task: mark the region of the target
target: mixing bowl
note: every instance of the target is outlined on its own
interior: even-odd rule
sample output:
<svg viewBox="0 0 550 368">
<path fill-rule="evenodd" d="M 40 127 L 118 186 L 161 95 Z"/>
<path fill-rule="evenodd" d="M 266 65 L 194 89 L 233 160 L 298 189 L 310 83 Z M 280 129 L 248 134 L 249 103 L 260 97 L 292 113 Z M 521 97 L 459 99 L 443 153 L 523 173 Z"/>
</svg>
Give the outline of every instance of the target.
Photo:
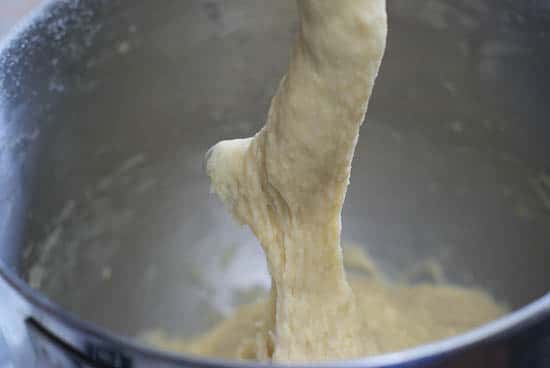
<svg viewBox="0 0 550 368">
<path fill-rule="evenodd" d="M 239 228 L 209 191 L 201 160 L 208 147 L 221 139 L 250 136 L 263 124 L 270 99 L 287 66 L 289 50 L 296 28 L 296 8 L 292 0 L 157 0 L 66 0 L 46 3 L 5 42 L 0 55 L 0 344 L 8 349 L 14 367 L 236 367 L 249 364 L 214 360 L 155 351 L 135 339 L 156 328 L 184 338 L 202 333 L 229 313 L 236 305 L 252 300 L 270 287 L 262 250 L 247 228 Z M 358 146 L 343 218 L 343 242 L 364 246 L 390 281 L 442 281 L 484 289 L 510 308 L 511 314 L 465 334 L 402 352 L 338 364 L 343 367 L 550 367 L 550 128 L 547 117 L 550 112 L 550 2 L 498 0 L 388 0 L 389 36 L 386 55 Z M 430 270 L 435 263 L 441 267 L 437 278 Z"/>
</svg>

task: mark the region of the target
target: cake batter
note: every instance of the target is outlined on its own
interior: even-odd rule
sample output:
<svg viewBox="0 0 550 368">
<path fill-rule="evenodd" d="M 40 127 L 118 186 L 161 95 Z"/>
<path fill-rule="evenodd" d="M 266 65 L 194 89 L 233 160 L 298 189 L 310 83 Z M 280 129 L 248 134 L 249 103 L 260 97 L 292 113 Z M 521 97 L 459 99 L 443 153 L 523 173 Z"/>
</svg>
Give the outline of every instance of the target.
<svg viewBox="0 0 550 368">
<path fill-rule="evenodd" d="M 410 346 L 456 333 L 497 316 L 501 310 L 481 293 L 454 288 L 440 288 L 428 286 L 390 288 L 374 279 L 356 279 L 348 283 L 344 269 L 340 244 L 341 212 L 350 176 L 351 164 L 359 132 L 384 52 L 387 30 L 385 0 L 297 0 L 300 23 L 299 32 L 293 48 L 289 69 L 272 101 L 265 127 L 255 137 L 220 142 L 209 151 L 206 165 L 213 189 L 238 221 L 249 226 L 263 247 L 272 279 L 271 293 L 269 299 L 240 308 L 234 316 L 185 349 L 198 354 L 222 357 L 298 363 L 355 358 Z"/>
</svg>

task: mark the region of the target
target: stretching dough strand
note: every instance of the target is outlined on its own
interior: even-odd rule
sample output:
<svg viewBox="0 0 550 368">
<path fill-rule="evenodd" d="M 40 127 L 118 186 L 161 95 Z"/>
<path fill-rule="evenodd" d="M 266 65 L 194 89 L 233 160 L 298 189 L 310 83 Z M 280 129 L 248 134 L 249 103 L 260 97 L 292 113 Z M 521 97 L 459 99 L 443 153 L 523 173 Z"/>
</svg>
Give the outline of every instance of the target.
<svg viewBox="0 0 550 368">
<path fill-rule="evenodd" d="M 349 181 L 351 164 L 359 132 L 384 51 L 387 30 L 385 0 L 298 0 L 300 28 L 293 50 L 288 72 L 281 82 L 270 108 L 266 125 L 254 138 L 219 142 L 210 152 L 206 166 L 213 190 L 222 200 L 237 220 L 249 226 L 259 240 L 265 252 L 272 280 L 271 300 L 268 307 L 272 316 L 268 321 L 262 341 L 264 354 L 279 362 L 304 362 L 357 357 L 378 350 L 373 342 L 361 338 L 356 300 L 344 274 L 340 243 L 341 211 Z"/>
</svg>

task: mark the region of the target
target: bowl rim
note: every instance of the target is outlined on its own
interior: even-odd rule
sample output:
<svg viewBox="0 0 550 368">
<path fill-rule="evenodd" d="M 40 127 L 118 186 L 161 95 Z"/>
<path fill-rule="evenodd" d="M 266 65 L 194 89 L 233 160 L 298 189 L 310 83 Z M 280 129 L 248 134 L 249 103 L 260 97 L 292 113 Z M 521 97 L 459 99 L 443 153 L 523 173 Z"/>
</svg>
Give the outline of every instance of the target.
<svg viewBox="0 0 550 368">
<path fill-rule="evenodd" d="M 0 260 L 0 281 L 3 280 L 17 292 L 25 301 L 68 329 L 81 333 L 132 353 L 149 359 L 168 364 L 209 368 L 224 368 L 233 367 L 238 368 L 267 367 L 310 367 L 371 368 L 391 367 L 423 360 L 432 359 L 465 349 L 471 346 L 502 337 L 520 328 L 529 326 L 546 317 L 550 317 L 550 291 L 539 298 L 495 320 L 461 334 L 400 351 L 356 359 L 306 364 L 280 364 L 239 361 L 234 361 L 202 357 L 160 350 L 152 347 L 135 339 L 116 334 L 104 328 L 82 319 L 75 314 L 64 309 L 37 291 L 33 289 Z M 69 346 L 77 350 L 72 344 L 60 339 Z"/>
</svg>

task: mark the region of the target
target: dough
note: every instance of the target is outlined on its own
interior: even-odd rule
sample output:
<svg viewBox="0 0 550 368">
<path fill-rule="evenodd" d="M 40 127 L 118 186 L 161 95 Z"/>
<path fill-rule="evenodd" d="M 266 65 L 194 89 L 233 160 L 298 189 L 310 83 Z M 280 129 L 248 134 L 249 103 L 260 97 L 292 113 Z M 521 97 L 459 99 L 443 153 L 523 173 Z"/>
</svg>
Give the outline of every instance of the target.
<svg viewBox="0 0 550 368">
<path fill-rule="evenodd" d="M 340 244 L 341 212 L 350 176 L 351 164 L 360 128 L 384 52 L 387 32 L 385 0 L 297 0 L 300 20 L 300 28 L 293 50 L 288 72 L 273 99 L 265 127 L 255 137 L 220 142 L 208 152 L 206 167 L 213 189 L 237 220 L 251 228 L 263 247 L 272 279 L 270 299 L 243 308 L 204 338 L 188 347 L 189 351 L 206 355 L 297 363 L 355 358 L 404 347 L 457 332 L 495 316 L 496 309 L 479 293 L 450 288 L 440 289 L 427 286 L 407 289 L 390 289 L 377 282 L 356 279 L 351 289 L 345 275 Z M 448 313 L 457 306 L 465 306 L 459 315 Z M 430 304 L 438 305 L 436 310 Z"/>
<path fill-rule="evenodd" d="M 355 357 L 376 352 L 376 343 L 370 339 L 362 339 L 355 297 L 345 277 L 340 246 L 341 211 L 350 175 L 351 162 L 359 132 L 385 47 L 386 33 L 385 0 L 298 0 L 300 30 L 293 50 L 289 69 L 273 99 L 265 127 L 253 138 L 219 142 L 211 151 L 207 160 L 207 172 L 210 177 L 213 191 L 220 197 L 237 220 L 249 226 L 259 240 L 266 254 L 272 281 L 272 290 L 264 336 L 258 337 L 258 356 L 280 362 L 304 362 Z"/>
<path fill-rule="evenodd" d="M 361 314 L 358 320 L 360 340 L 366 340 L 375 345 L 375 352 L 379 354 L 401 350 L 461 333 L 504 314 L 505 309 L 494 302 L 485 292 L 453 286 L 438 286 L 426 284 L 397 286 L 387 284 L 379 278 L 349 275 L 349 279 L 356 297 L 357 307 Z M 169 336 L 158 330 L 143 337 L 145 341 L 159 348 L 203 356 L 234 360 L 255 360 L 266 361 L 270 358 L 264 354 L 264 338 L 270 317 L 269 300 L 261 300 L 253 304 L 241 306 L 227 319 L 203 336 L 190 341 Z"/>
</svg>

